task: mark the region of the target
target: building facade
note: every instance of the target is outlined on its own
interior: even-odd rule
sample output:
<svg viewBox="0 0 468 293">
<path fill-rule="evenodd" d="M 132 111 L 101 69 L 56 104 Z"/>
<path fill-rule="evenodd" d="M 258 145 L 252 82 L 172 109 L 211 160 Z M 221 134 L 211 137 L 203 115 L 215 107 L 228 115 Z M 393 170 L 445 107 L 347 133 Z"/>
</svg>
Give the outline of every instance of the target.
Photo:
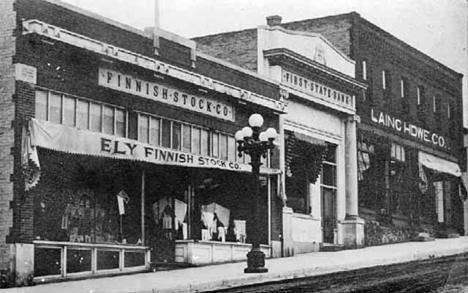
<svg viewBox="0 0 468 293">
<path fill-rule="evenodd" d="M 281 158 L 285 198 L 285 206 L 283 210 L 283 254 L 288 255 L 323 250 L 332 250 L 339 247 L 356 248 L 364 246 L 364 221 L 358 217 L 356 125 L 359 118 L 356 114 L 356 100 L 363 96 L 366 86 L 355 79 L 355 63 L 320 34 L 289 30 L 280 26 L 281 16 L 267 17 L 267 26 L 261 26 L 254 30 L 197 38 L 201 49 L 223 59 L 221 42 L 237 42 L 240 38 L 250 54 L 242 54 L 243 58 L 235 59 L 235 54 L 229 54 L 229 61 L 256 71 L 260 74 L 279 81 L 283 91 L 287 93 L 287 113 L 282 117 L 281 129 L 284 145 L 284 152 Z M 228 46 L 230 51 L 242 50 L 242 48 Z"/>
<path fill-rule="evenodd" d="M 266 127 L 278 128 L 285 105 L 280 99 L 279 83 L 195 51 L 195 43 L 160 29 L 143 32 L 58 1 L 8 0 L 0 3 L 3 37 L 0 46 L 2 54 L 1 104 L 2 177 L 0 182 L 2 218 L 0 245 L 4 285 L 23 285 L 42 280 L 142 271 L 160 263 L 187 263 L 195 265 L 246 259 L 253 231 L 260 231 L 261 248 L 267 256 L 280 256 L 282 202 L 279 196 L 280 174 L 278 149 L 262 160 L 260 193 L 262 205 L 256 211 L 251 210 L 252 179 L 248 156 L 238 157 L 234 133 L 246 125 L 250 114 L 259 113 L 264 117 Z"/>
<path fill-rule="evenodd" d="M 357 127 L 359 216 L 366 220 L 365 233 L 365 245 L 373 245 L 410 240 L 420 231 L 432 236 L 451 237 L 464 233 L 463 214 L 464 187 L 461 182 L 462 134 L 463 125 L 462 108 L 462 75 L 454 71 L 405 43 L 353 12 L 346 14 L 286 23 L 277 22 L 273 25 L 292 31 L 320 34 L 355 63 L 354 77 L 368 86 L 365 94 L 356 98 L 356 111 L 361 120 Z M 254 44 L 261 41 L 256 29 L 238 31 L 196 38 L 200 50 L 251 70 L 261 72 L 259 61 L 262 54 Z"/>
</svg>

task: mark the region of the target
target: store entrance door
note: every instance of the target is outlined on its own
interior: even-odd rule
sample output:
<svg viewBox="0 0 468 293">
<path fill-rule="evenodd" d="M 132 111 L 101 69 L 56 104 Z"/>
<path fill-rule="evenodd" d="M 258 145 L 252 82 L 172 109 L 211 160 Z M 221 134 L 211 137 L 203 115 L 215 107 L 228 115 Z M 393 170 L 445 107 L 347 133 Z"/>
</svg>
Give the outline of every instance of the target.
<svg viewBox="0 0 468 293">
<path fill-rule="evenodd" d="M 334 243 L 334 239 L 335 217 L 335 194 L 334 190 L 326 189 L 328 188 L 322 188 L 322 223 L 323 243 Z"/>
</svg>

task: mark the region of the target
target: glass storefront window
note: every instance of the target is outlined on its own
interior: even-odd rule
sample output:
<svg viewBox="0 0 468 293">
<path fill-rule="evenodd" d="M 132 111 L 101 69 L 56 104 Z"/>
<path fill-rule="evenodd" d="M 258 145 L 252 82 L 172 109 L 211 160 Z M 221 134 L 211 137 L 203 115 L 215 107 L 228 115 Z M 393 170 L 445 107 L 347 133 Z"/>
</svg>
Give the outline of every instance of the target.
<svg viewBox="0 0 468 293">
<path fill-rule="evenodd" d="M 44 91 L 36 91 L 35 113 L 35 117 L 40 120 L 47 120 L 48 112 L 48 93 Z"/>
</svg>

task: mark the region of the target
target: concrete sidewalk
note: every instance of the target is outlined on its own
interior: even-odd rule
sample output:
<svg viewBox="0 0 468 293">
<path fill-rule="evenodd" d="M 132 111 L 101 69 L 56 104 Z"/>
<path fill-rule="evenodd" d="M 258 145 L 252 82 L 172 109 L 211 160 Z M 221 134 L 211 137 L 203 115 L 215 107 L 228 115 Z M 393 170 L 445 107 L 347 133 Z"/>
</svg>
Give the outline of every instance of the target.
<svg viewBox="0 0 468 293">
<path fill-rule="evenodd" d="M 64 292 L 70 293 L 81 292 L 92 293 L 111 292 L 122 293 L 151 292 L 199 292 L 224 289 L 244 285 L 321 275 L 340 271 L 358 269 L 381 265 L 386 265 L 423 259 L 453 255 L 468 252 L 468 236 L 452 239 L 439 239 L 428 242 L 413 242 L 372 247 L 356 250 L 348 250 L 336 252 L 326 252 L 302 254 L 287 258 L 267 259 L 265 264 L 270 272 L 262 274 L 244 274 L 243 270 L 246 266 L 246 262 L 224 264 L 150 273 L 102 278 L 38 285 L 31 287 L 26 287 L 0 290 L 1 293 L 14 292 L 26 293 L 31 292 L 37 293 Z"/>
</svg>

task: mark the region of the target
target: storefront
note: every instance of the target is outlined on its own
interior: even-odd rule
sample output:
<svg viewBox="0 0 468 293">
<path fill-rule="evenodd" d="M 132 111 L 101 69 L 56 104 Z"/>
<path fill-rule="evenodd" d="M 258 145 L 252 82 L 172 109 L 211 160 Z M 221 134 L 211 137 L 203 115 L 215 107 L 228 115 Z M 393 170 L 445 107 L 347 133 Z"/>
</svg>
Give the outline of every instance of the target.
<svg viewBox="0 0 468 293">
<path fill-rule="evenodd" d="M 373 129 L 366 125 L 362 125 L 358 133 L 358 177 L 361 214 L 370 221 L 379 221 L 384 225 L 394 225 L 401 228 L 400 238 L 393 241 L 402 241 L 409 239 L 417 233 L 423 231 L 439 237 L 450 237 L 464 233 L 463 220 L 463 200 L 466 190 L 461 179 L 462 174 L 456 159 L 450 153 L 450 139 L 399 118 L 390 116 L 384 112 L 378 112 L 371 109 L 370 118 L 373 124 Z"/>
<path fill-rule="evenodd" d="M 260 57 L 259 67 L 262 73 L 281 82 L 283 97 L 287 103 L 287 114 L 282 117 L 284 150 L 281 161 L 282 163 L 285 206 L 283 210 L 283 227 L 285 254 L 294 254 L 325 250 L 363 247 L 364 223 L 358 216 L 357 203 L 356 125 L 360 118 L 356 116 L 355 102 L 356 97 L 362 95 L 365 86 L 354 79 L 354 62 L 344 55 L 319 34 L 290 31 L 278 26 L 269 26 L 258 28 Z"/>
<path fill-rule="evenodd" d="M 103 52 L 89 45 L 99 43 L 61 29 L 61 33 L 52 36 L 56 42 L 54 49 L 69 54 L 56 59 L 53 51 L 45 52 L 43 58 L 49 60 L 45 69 L 39 59 L 36 64 L 24 65 L 18 77 L 34 85 L 29 88 L 34 99 L 34 115 L 25 120 L 22 137 L 22 160 L 26 194 L 32 199 L 33 267 L 35 281 L 147 270 L 154 266 L 181 263 L 196 265 L 245 259 L 251 248 L 253 231 L 258 231 L 262 250 L 268 258 L 272 255 L 272 233 L 278 234 L 279 180 L 280 175 L 278 149 L 262 159 L 260 174 L 260 207 L 252 211 L 252 172 L 249 155 L 238 156 L 234 133 L 246 125 L 250 114 L 259 113 L 264 117 L 264 127 L 278 129 L 284 103 L 269 97 L 153 59 L 114 47 L 112 51 Z M 250 78 L 268 88 L 264 93 L 279 92 L 279 86 L 252 73 L 247 74 L 203 58 L 203 67 L 213 66 L 218 72 L 242 80 Z M 34 28 L 48 25 L 37 21 L 24 22 L 25 27 L 40 35 L 48 31 Z M 51 78 L 59 69 L 69 75 L 59 85 Z M 84 59 L 82 69 L 71 64 L 78 53 Z M 28 71 L 34 79 L 26 80 Z M 113 60 L 100 58 L 102 53 Z"/>
</svg>

